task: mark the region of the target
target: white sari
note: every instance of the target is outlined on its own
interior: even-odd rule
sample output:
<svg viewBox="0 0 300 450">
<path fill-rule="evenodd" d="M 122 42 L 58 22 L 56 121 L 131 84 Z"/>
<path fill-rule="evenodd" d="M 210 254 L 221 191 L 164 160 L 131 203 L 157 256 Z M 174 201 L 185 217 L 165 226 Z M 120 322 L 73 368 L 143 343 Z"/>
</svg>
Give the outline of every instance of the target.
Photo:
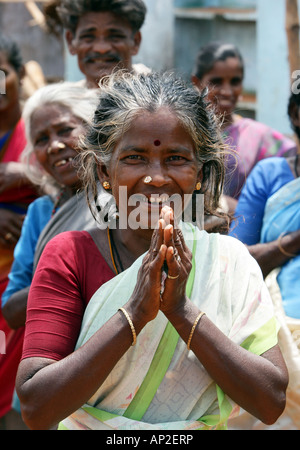
<svg viewBox="0 0 300 450">
<path fill-rule="evenodd" d="M 192 351 L 188 351 L 187 346 L 161 311 L 154 320 L 147 324 L 138 336 L 136 345 L 129 348 L 88 403 L 63 421 L 60 425 L 60 429 L 142 430 L 173 430 L 222 429 L 226 428 L 228 418 L 239 414 L 239 408 L 216 385 Z M 223 333 L 236 343 L 256 354 L 261 354 L 277 344 L 277 326 L 270 297 L 257 263 L 250 255 L 244 245 L 234 238 L 217 234 L 208 234 L 184 223 L 182 229 L 186 243 L 193 252 L 194 262 L 187 288 L 188 296 L 214 323 Z M 96 292 L 90 301 L 85 313 L 77 348 L 83 345 L 130 297 L 135 286 L 138 272 L 143 256 L 141 256 L 130 268 L 105 284 Z"/>
</svg>

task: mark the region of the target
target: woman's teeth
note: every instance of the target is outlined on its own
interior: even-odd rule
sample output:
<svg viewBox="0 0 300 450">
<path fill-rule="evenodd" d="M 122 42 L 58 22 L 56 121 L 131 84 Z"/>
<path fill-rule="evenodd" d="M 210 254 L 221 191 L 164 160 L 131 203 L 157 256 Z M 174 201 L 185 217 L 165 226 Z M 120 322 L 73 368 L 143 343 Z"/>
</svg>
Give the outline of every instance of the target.
<svg viewBox="0 0 300 450">
<path fill-rule="evenodd" d="M 149 198 L 145 196 L 142 196 L 138 199 L 141 201 L 147 203 L 158 204 L 167 202 L 169 200 L 169 196 L 165 195 L 163 196 L 152 196 Z"/>
<path fill-rule="evenodd" d="M 63 159 L 59 161 L 54 164 L 56 168 L 57 167 L 62 166 L 68 163 L 69 162 L 73 161 L 73 158 L 71 157 L 67 159 Z"/>
</svg>

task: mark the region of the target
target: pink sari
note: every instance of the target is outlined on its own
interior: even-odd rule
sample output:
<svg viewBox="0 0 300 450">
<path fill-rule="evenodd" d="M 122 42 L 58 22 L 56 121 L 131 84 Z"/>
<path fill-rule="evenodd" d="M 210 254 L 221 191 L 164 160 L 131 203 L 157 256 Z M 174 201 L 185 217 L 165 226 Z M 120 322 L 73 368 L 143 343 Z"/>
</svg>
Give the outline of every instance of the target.
<svg viewBox="0 0 300 450">
<path fill-rule="evenodd" d="M 225 130 L 225 140 L 234 152 L 228 158 L 224 192 L 225 194 L 238 199 L 239 195 L 247 177 L 257 162 L 268 157 L 277 156 L 289 156 L 297 154 L 297 147 L 295 142 L 264 124 L 248 118 L 242 118 L 240 117 Z"/>
</svg>

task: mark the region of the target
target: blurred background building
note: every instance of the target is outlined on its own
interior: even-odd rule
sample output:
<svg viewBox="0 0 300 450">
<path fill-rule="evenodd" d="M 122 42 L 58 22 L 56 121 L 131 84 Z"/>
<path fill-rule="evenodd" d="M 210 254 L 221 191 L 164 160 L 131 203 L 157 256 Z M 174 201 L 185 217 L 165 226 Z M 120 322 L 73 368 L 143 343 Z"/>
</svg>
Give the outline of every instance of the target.
<svg viewBox="0 0 300 450">
<path fill-rule="evenodd" d="M 143 37 L 141 49 L 134 62 L 142 62 L 154 70 L 165 70 L 174 69 L 188 80 L 199 47 L 212 40 L 222 40 L 236 44 L 244 57 L 245 67 L 244 96 L 238 107 L 241 114 L 261 121 L 286 134 L 292 134 L 286 112 L 290 86 L 288 47 L 285 25 L 286 9 L 286 0 L 145 0 L 148 10 L 146 21 L 142 29 Z M 45 1 L 40 2 L 11 0 L 0 0 L 0 30 L 14 38 L 21 47 L 24 61 L 36 60 L 40 65 L 48 83 L 62 79 L 75 81 L 81 79 L 82 75 L 78 69 L 76 59 L 70 56 L 66 49 L 62 32 L 57 35 L 45 31 L 42 12 Z"/>
</svg>

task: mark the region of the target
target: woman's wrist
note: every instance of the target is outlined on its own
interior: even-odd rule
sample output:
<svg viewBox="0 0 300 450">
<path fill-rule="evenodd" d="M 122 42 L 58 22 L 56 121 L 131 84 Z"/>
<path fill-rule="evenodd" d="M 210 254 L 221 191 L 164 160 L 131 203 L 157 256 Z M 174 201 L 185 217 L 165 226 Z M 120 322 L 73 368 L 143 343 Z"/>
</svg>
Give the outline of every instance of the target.
<svg viewBox="0 0 300 450">
<path fill-rule="evenodd" d="M 135 330 L 136 336 L 138 335 L 148 322 L 152 320 L 148 315 L 144 313 L 143 308 L 139 305 L 132 299 L 131 299 L 122 307 L 125 309 L 129 316 L 131 320 Z"/>
<path fill-rule="evenodd" d="M 300 230 L 297 231 L 289 233 L 282 233 L 279 237 L 277 243 L 280 252 L 287 256 L 291 258 L 297 256 L 298 253 L 299 255 L 300 249 Z"/>
<path fill-rule="evenodd" d="M 163 312 L 167 318 L 173 325 L 177 330 L 185 326 L 186 321 L 190 321 L 194 316 L 194 312 L 199 310 L 197 308 L 190 300 L 185 294 L 180 302 L 177 306 L 171 309 L 165 310 L 161 308 Z"/>
</svg>

